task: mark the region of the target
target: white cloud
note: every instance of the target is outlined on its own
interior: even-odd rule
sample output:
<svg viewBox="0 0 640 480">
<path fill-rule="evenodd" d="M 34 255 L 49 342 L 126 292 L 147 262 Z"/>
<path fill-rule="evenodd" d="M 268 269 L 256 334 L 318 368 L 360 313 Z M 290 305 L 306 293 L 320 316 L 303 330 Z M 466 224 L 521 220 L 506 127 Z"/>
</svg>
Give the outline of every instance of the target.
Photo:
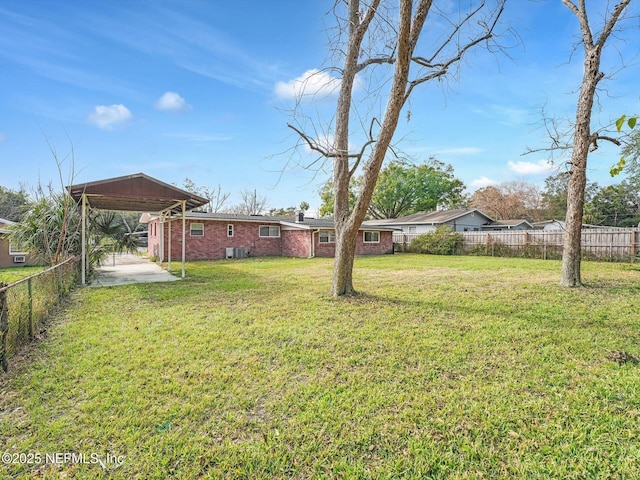
<svg viewBox="0 0 640 480">
<path fill-rule="evenodd" d="M 5 136 L 1 131 L 0 134 L 0 142 L 3 142 L 4 141 L 6 137 Z"/>
<path fill-rule="evenodd" d="M 481 176 L 471 182 L 471 185 L 478 188 L 484 188 L 486 187 L 495 185 L 500 183 L 496 181 L 489 178 L 485 176 Z"/>
<path fill-rule="evenodd" d="M 542 173 L 547 172 L 553 169 L 554 167 L 553 163 L 545 160 L 541 160 L 536 163 L 520 161 L 516 162 L 510 161 L 508 163 L 509 168 L 513 171 L 521 175 L 533 175 Z"/>
<path fill-rule="evenodd" d="M 340 86 L 341 80 L 332 76 L 326 72 L 314 69 L 305 72 L 300 76 L 286 82 L 278 81 L 275 86 L 275 93 L 279 99 L 299 99 L 305 96 L 329 96 L 336 93 Z"/>
<path fill-rule="evenodd" d="M 185 99 L 175 92 L 166 92 L 155 102 L 155 106 L 158 110 L 171 111 L 182 111 L 191 109 L 191 105 L 187 104 Z"/>
<path fill-rule="evenodd" d="M 96 106 L 94 110 L 87 119 L 89 123 L 95 125 L 99 128 L 109 130 L 118 125 L 126 123 L 133 118 L 131 113 L 123 104 L 115 104 L 110 106 Z"/>
</svg>

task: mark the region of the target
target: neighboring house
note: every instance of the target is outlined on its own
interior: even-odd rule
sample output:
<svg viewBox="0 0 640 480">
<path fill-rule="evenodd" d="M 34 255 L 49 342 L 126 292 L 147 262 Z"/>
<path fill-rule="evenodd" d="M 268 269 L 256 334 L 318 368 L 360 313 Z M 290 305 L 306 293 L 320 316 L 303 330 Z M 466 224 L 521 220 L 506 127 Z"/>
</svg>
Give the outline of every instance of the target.
<svg viewBox="0 0 640 480">
<path fill-rule="evenodd" d="M 492 223 L 488 225 L 483 226 L 482 229 L 484 231 L 499 230 L 497 231 L 510 230 L 530 230 L 534 229 L 534 226 L 526 220 L 522 219 L 516 219 L 514 220 L 499 220 Z"/>
<path fill-rule="evenodd" d="M 549 220 L 538 222 L 532 224 L 534 229 L 551 230 L 566 230 L 566 225 L 565 221 L 552 219 L 554 220 Z M 619 227 L 599 225 L 587 224 L 583 224 L 582 227 L 584 229 L 606 229 L 611 230 L 616 229 L 625 230 L 627 227 Z"/>
<path fill-rule="evenodd" d="M 24 249 L 10 241 L 8 237 L 10 232 L 9 227 L 16 224 L 15 222 L 0 218 L 0 268 L 4 268 L 31 265 L 34 263 L 30 261 L 28 252 L 24 251 Z"/>
<path fill-rule="evenodd" d="M 411 234 L 418 234 L 427 233 L 433 231 L 442 226 L 446 226 L 457 232 L 470 231 L 478 231 L 482 230 L 483 226 L 494 223 L 493 219 L 478 209 L 456 209 L 430 212 L 421 212 L 398 218 L 393 219 L 373 220 L 364 222 L 363 225 L 369 227 L 389 227 L 401 229 L 402 233 Z"/>
<path fill-rule="evenodd" d="M 335 238 L 334 221 L 326 219 L 305 218 L 301 212 L 294 217 L 273 217 L 258 215 L 243 215 L 212 213 L 190 212 L 186 213 L 185 252 L 186 259 L 193 260 L 251 256 L 324 257 L 332 257 L 335 253 Z M 181 217 L 175 217 L 170 221 L 161 221 L 161 217 L 150 217 L 148 221 L 148 253 L 161 261 L 168 261 L 170 247 L 172 260 L 180 258 L 182 246 Z M 371 227 L 363 225 L 360 230 L 356 246 L 356 255 L 373 255 L 393 253 L 392 227 Z"/>
</svg>

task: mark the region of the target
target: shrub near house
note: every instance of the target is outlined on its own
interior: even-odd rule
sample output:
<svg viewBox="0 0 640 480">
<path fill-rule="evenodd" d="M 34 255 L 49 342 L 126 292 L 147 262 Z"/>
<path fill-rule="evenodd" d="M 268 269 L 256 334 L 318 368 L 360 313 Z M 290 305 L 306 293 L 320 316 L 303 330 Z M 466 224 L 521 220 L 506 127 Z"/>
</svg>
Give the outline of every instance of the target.
<svg viewBox="0 0 640 480">
<path fill-rule="evenodd" d="M 421 253 L 441 255 L 453 255 L 462 252 L 464 245 L 464 239 L 463 235 L 451 231 L 451 229 L 445 226 L 441 226 L 434 231 L 420 235 L 413 239 L 409 247 L 409 251 L 416 253 Z"/>
</svg>

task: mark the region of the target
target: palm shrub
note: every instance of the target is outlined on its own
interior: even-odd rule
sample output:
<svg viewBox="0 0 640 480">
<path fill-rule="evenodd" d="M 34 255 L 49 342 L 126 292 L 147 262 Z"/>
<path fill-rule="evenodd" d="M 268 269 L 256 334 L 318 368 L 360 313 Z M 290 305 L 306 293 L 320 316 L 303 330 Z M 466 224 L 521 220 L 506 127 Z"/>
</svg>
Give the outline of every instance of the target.
<svg viewBox="0 0 640 480">
<path fill-rule="evenodd" d="M 81 247 L 80 214 L 72 198 L 67 193 L 59 193 L 52 192 L 47 196 L 41 195 L 28 203 L 27 208 L 19 223 L 11 227 L 11 240 L 19 244 L 37 258 L 49 265 L 54 265 L 71 256 L 79 254 Z"/>
<path fill-rule="evenodd" d="M 35 257 L 48 265 L 55 265 L 67 258 L 81 254 L 81 217 L 80 210 L 73 199 L 67 193 L 50 192 L 46 196 L 39 192 L 38 198 L 29 202 L 27 210 L 20 222 L 11 227 L 11 239 Z M 123 216 L 112 212 L 92 212 L 88 221 L 87 242 L 87 254 L 90 271 L 93 266 L 102 264 L 108 254 L 114 252 L 136 252 L 137 242 L 132 234 L 134 230 L 129 225 Z"/>
<path fill-rule="evenodd" d="M 412 240 L 409 246 L 409 252 L 442 255 L 452 255 L 462 252 L 464 245 L 464 237 L 459 233 L 454 232 L 448 227 L 444 226 L 440 226 L 433 231 L 420 235 Z"/>
</svg>

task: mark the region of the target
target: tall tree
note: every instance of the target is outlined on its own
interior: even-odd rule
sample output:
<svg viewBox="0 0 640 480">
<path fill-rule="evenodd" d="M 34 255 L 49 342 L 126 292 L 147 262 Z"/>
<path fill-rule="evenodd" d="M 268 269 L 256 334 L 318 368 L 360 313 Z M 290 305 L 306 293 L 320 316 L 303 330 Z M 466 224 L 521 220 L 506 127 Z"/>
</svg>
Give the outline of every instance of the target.
<svg viewBox="0 0 640 480">
<path fill-rule="evenodd" d="M 570 176 L 569 171 L 562 171 L 550 176 L 545 179 L 545 185 L 542 193 L 542 197 L 544 205 L 544 210 L 546 219 L 558 219 L 565 218 L 567 211 L 567 195 Z M 587 181 L 585 189 L 585 205 L 588 204 L 599 189 L 597 183 Z"/>
<path fill-rule="evenodd" d="M 587 160 L 590 148 L 597 147 L 597 143 L 600 138 L 599 134 L 591 131 L 591 118 L 597 86 L 605 76 L 600 70 L 602 52 L 617 23 L 631 0 L 619 0 L 611 11 L 601 15 L 605 20 L 599 35 L 595 38 L 587 15 L 586 0 L 578 0 L 576 4 L 573 0 L 562 0 L 563 4 L 574 14 L 580 25 L 581 41 L 584 52 L 584 70 L 577 105 L 573 139 L 573 146 L 570 164 L 570 178 L 568 186 L 566 224 L 564 239 L 560 285 L 570 287 L 581 286 L 581 235 L 585 195 Z"/>
<path fill-rule="evenodd" d="M 622 150 L 622 155 L 626 162 L 625 171 L 627 174 L 627 180 L 640 192 L 640 129 L 635 129 L 630 135 L 628 140 Z"/>
<path fill-rule="evenodd" d="M 428 0 L 398 0 L 397 5 L 391 0 L 336 0 L 334 8 L 339 34 L 333 57 L 339 60 L 340 83 L 333 130 L 333 141 L 328 149 L 323 139 L 315 139 L 301 128 L 292 125 L 310 149 L 332 161 L 336 244 L 332 289 L 333 296 L 354 294 L 353 269 L 356 241 L 360 226 L 367 213 L 381 167 L 394 136 L 401 111 L 416 87 L 432 80 L 440 79 L 448 74 L 474 46 L 492 41 L 497 22 L 503 12 L 505 0 L 492 0 L 490 9 L 486 1 L 474 0 L 460 2 L 458 11 L 451 3 Z M 369 100 L 386 100 L 380 116 L 372 115 L 368 105 L 358 110 L 358 101 L 354 94 L 362 83 L 366 72 L 370 72 L 371 94 L 366 96 Z M 363 171 L 361 186 L 353 208 L 349 203 L 351 180 L 360 167 Z M 349 148 L 357 128 L 367 136 L 361 147 L 355 151 Z M 432 26 L 429 32 L 433 34 L 425 42 L 419 43 L 427 18 Z"/>
<path fill-rule="evenodd" d="M 465 184 L 454 176 L 453 167 L 433 159 L 422 164 L 415 165 L 402 161 L 394 161 L 385 166 L 380 172 L 368 211 L 371 217 L 378 219 L 391 218 L 396 218 L 418 212 L 434 210 L 440 205 L 447 208 L 457 206 L 463 203 Z"/>
<path fill-rule="evenodd" d="M 183 188 L 187 191 L 205 198 L 210 201 L 205 206 L 207 213 L 217 213 L 221 211 L 224 205 L 230 196 L 230 192 L 224 192 L 220 184 L 216 187 L 197 186 L 190 178 L 185 178 L 183 184 Z"/>
<path fill-rule="evenodd" d="M 19 221 L 23 213 L 26 211 L 29 199 L 25 192 L 21 189 L 20 191 L 16 191 L 0 186 L 0 218 L 12 221 Z"/>
<path fill-rule="evenodd" d="M 334 216 L 335 192 L 333 181 L 330 179 L 322 186 L 319 192 L 321 203 L 319 211 L 320 216 L 328 218 Z M 354 207 L 357 196 L 356 189 L 356 179 L 352 177 L 349 192 L 349 201 L 350 209 Z"/>
<path fill-rule="evenodd" d="M 601 188 L 594 196 L 588 205 L 587 212 L 590 218 L 590 223 L 620 227 L 633 227 L 637 225 L 640 220 L 640 192 L 627 181 L 622 181 L 621 183 Z"/>
<path fill-rule="evenodd" d="M 241 202 L 238 204 L 228 209 L 228 212 L 243 215 L 261 215 L 266 207 L 267 201 L 267 197 L 260 194 L 255 190 L 241 190 Z"/>
<path fill-rule="evenodd" d="M 478 208 L 495 219 L 499 220 L 512 219 L 525 219 L 529 221 L 539 221 L 543 219 L 544 213 L 542 194 L 535 185 L 520 181 L 506 182 L 495 186 L 491 186 L 480 189 L 473 193 L 468 203 L 469 207 Z"/>
</svg>

